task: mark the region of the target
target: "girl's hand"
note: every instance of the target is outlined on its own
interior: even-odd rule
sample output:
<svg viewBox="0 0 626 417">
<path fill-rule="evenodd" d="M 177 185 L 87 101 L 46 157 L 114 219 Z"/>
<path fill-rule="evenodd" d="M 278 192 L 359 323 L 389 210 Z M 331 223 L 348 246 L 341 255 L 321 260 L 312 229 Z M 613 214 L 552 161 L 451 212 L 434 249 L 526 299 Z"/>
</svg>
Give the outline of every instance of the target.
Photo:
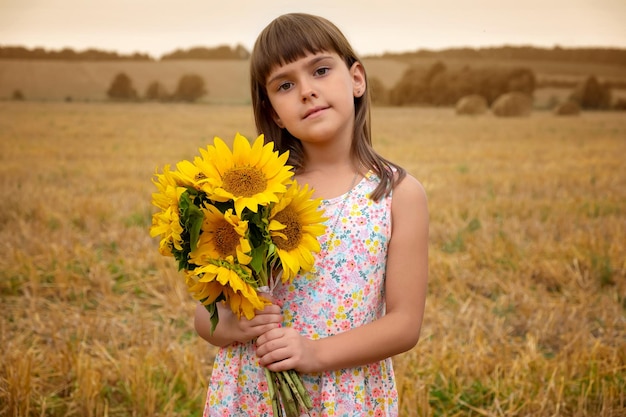
<svg viewBox="0 0 626 417">
<path fill-rule="evenodd" d="M 267 305 L 262 311 L 257 311 L 255 317 L 249 320 L 244 315 L 239 319 L 233 316 L 232 324 L 235 328 L 236 340 L 243 343 L 250 341 L 273 329 L 280 328 L 283 319 L 281 307 L 275 304 Z"/>
<path fill-rule="evenodd" d="M 238 342 L 245 343 L 252 340 L 266 332 L 276 328 L 280 327 L 283 320 L 280 304 L 270 296 L 265 294 L 262 296 L 275 304 L 268 305 L 262 310 L 256 312 L 254 319 L 248 320 L 243 315 L 240 319 L 234 314 L 230 308 L 223 303 L 218 303 L 217 306 L 219 317 L 219 322 L 213 334 L 210 330 L 211 328 L 210 316 L 205 307 L 198 303 L 196 310 L 194 324 L 196 330 L 199 336 L 215 346 L 226 346 L 234 342 Z"/>
<path fill-rule="evenodd" d="M 257 340 L 257 347 L 256 352 L 261 365 L 272 371 L 283 371 L 293 369 L 300 372 L 310 373 L 316 371 L 317 362 L 315 358 L 314 341 L 303 336 L 299 332 L 292 328 L 281 328 L 273 329 L 259 336 Z"/>
</svg>

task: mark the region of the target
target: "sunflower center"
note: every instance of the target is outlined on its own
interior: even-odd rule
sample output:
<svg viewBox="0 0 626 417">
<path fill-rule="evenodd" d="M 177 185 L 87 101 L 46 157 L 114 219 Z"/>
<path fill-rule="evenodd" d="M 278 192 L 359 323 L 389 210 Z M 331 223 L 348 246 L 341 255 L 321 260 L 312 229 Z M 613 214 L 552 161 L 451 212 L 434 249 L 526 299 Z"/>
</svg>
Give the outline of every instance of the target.
<svg viewBox="0 0 626 417">
<path fill-rule="evenodd" d="M 265 175 L 259 170 L 252 167 L 238 167 L 230 170 L 223 175 L 223 188 L 235 196 L 251 197 L 266 190 L 267 182 Z"/>
<path fill-rule="evenodd" d="M 221 255 L 226 256 L 234 254 L 236 252 L 236 248 L 239 243 L 240 236 L 235 230 L 233 226 L 224 220 L 216 224 L 213 232 L 214 236 L 215 246 L 217 250 Z"/>
<path fill-rule="evenodd" d="M 289 207 L 286 207 L 285 209 L 275 215 L 274 219 L 287 227 L 279 231 L 287 237 L 286 240 L 281 237 L 275 237 L 272 239 L 275 245 L 280 249 L 288 251 L 297 248 L 302 237 L 302 226 L 299 221 L 299 217 L 295 211 Z"/>
</svg>

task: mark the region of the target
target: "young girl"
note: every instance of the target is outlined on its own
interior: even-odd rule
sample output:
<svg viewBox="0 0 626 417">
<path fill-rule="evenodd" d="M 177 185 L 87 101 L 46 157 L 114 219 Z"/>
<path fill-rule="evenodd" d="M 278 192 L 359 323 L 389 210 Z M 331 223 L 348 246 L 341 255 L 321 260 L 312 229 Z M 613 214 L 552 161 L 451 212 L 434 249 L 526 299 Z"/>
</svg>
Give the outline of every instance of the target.
<svg viewBox="0 0 626 417">
<path fill-rule="evenodd" d="M 204 416 L 271 416 L 272 411 L 262 366 L 274 371 L 294 369 L 299 372 L 313 401 L 312 416 L 398 416 L 398 402 L 391 357 L 414 347 L 418 341 L 424 311 L 428 270 L 428 213 L 425 193 L 420 183 L 398 166 L 384 159 L 373 150 L 370 135 L 369 95 L 365 69 L 338 28 L 326 19 L 305 14 L 287 14 L 277 18 L 266 27 L 257 40 L 251 56 L 252 99 L 257 129 L 282 152 L 290 151 L 289 164 L 295 166 L 295 179 L 301 184 L 308 183 L 322 200 L 328 224 L 313 271 L 296 277 L 291 285 L 279 286 L 273 294 L 275 304 L 267 307 L 251 320 L 238 319 L 225 307 L 219 307 L 220 322 L 212 335 L 207 310 L 200 305 L 196 311 L 195 327 L 200 336 L 221 348 L 215 359 Z"/>
</svg>

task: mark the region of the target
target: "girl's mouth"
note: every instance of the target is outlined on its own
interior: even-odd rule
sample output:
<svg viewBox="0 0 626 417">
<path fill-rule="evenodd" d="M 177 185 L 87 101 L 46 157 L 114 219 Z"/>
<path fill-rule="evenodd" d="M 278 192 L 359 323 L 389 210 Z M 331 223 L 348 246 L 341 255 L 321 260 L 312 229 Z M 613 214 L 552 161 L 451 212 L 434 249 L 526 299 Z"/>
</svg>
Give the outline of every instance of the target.
<svg viewBox="0 0 626 417">
<path fill-rule="evenodd" d="M 320 111 L 324 110 L 329 107 L 324 107 L 318 106 L 308 110 L 304 115 L 303 119 L 305 119 L 320 112 Z"/>
</svg>

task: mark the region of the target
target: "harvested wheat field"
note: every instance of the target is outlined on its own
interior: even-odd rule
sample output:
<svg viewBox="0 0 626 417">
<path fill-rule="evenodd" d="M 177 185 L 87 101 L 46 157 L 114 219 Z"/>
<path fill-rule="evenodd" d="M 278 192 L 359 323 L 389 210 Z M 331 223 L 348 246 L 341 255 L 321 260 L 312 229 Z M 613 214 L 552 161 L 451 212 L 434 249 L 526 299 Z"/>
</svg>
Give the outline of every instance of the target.
<svg viewBox="0 0 626 417">
<path fill-rule="evenodd" d="M 540 112 L 524 118 L 457 117 L 452 109 L 382 108 L 374 110 L 374 140 L 379 152 L 403 165 L 426 185 L 431 213 L 430 287 L 421 341 L 413 350 L 394 358 L 403 416 L 626 416 L 626 121 L 620 113 L 599 112 L 566 118 Z M 158 241 L 150 238 L 152 176 L 156 168 L 194 155 L 216 135 L 230 141 L 237 130 L 250 138 L 255 136 L 250 107 L 212 105 L 0 102 L 0 300 L 3 312 L 0 323 L 0 416 L 200 416 L 214 350 L 194 334 L 192 319 L 194 304 L 171 259 L 157 254 Z"/>
</svg>

